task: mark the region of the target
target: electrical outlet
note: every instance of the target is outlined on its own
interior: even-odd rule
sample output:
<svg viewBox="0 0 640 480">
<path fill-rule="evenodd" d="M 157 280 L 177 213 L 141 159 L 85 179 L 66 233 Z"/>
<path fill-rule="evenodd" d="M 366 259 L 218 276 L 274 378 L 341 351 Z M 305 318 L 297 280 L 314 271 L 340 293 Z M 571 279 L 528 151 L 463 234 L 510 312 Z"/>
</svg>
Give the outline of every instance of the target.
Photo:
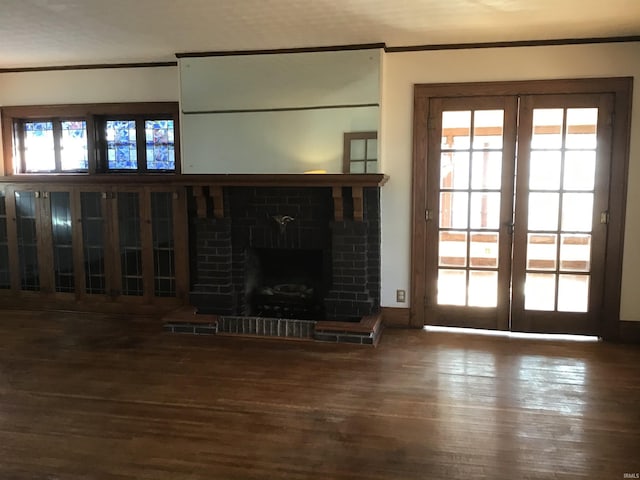
<svg viewBox="0 0 640 480">
<path fill-rule="evenodd" d="M 396 301 L 399 303 L 404 303 L 406 300 L 406 291 L 401 289 L 398 289 L 396 292 Z"/>
</svg>

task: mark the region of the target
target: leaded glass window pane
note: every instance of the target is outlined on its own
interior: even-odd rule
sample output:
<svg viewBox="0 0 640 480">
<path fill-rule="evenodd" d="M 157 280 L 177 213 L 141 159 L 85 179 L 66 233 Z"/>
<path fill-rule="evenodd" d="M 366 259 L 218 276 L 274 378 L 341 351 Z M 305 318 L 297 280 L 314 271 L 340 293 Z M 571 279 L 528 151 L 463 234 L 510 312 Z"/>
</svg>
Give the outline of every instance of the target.
<svg viewBox="0 0 640 480">
<path fill-rule="evenodd" d="M 175 154 L 174 131 L 174 120 L 145 120 L 146 151 L 147 170 L 175 170 Z"/>
<path fill-rule="evenodd" d="M 52 171 L 56 170 L 53 128 L 53 122 L 49 121 L 24 122 L 24 151 L 25 171 L 30 172 L 41 172 Z"/>
<path fill-rule="evenodd" d="M 120 248 L 122 279 L 122 294 L 126 295 L 139 296 L 143 295 L 142 248 L 142 244 L 140 230 L 140 223 L 139 194 L 132 192 L 120 192 L 117 197 L 118 203 L 119 240 Z"/>
<path fill-rule="evenodd" d="M 34 192 L 22 191 L 20 192 L 15 192 L 17 237 L 18 251 L 20 270 L 20 281 L 22 290 L 29 290 L 36 291 L 40 290 L 39 265 L 37 247 L 37 237 L 36 198 Z"/>
<path fill-rule="evenodd" d="M 88 170 L 87 140 L 87 130 L 85 121 L 61 121 L 61 170 L 65 171 Z"/>
<path fill-rule="evenodd" d="M 81 192 L 81 203 L 83 250 L 86 291 L 87 294 L 102 294 L 106 293 L 105 284 L 105 252 L 104 229 L 104 218 L 102 209 L 101 194 L 98 192 Z"/>
<path fill-rule="evenodd" d="M 154 256 L 154 288 L 156 296 L 165 297 L 175 296 L 175 256 L 173 232 L 173 212 L 172 193 L 164 192 L 154 192 L 151 194 L 152 218 L 153 250 Z"/>
<path fill-rule="evenodd" d="M 72 224 L 71 211 L 70 196 L 69 192 L 51 192 L 50 198 L 52 233 L 52 242 L 54 262 L 54 268 L 55 288 L 56 292 L 65 292 L 70 293 L 75 291 L 73 260 Z"/>
<path fill-rule="evenodd" d="M 137 156 L 136 133 L 136 122 L 133 120 L 107 120 L 106 125 L 107 151 L 108 167 L 111 170 L 136 170 L 138 167 Z"/>
</svg>

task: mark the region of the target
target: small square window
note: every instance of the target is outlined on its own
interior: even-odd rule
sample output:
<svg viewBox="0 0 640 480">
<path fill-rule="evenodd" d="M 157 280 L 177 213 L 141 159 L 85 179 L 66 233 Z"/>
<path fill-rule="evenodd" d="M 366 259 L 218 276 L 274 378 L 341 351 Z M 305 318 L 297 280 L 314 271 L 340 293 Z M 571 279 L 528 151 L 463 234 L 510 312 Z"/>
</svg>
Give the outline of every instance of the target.
<svg viewBox="0 0 640 480">
<path fill-rule="evenodd" d="M 378 169 L 377 156 L 377 132 L 350 132 L 344 134 L 343 167 L 343 173 L 377 173 Z"/>
</svg>

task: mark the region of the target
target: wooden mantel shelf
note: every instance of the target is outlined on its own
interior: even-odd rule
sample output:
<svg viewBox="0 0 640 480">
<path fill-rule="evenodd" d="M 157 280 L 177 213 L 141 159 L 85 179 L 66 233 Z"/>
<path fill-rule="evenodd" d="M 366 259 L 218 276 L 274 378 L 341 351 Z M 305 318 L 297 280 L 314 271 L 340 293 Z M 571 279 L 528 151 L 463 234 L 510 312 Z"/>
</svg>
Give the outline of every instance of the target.
<svg viewBox="0 0 640 480">
<path fill-rule="evenodd" d="M 52 174 L 42 175 L 20 174 L 22 175 L 0 176 L 0 186 L 13 184 L 30 185 L 34 188 L 44 188 L 52 186 L 80 186 L 87 185 L 108 187 L 123 185 L 132 187 L 150 185 L 155 186 L 192 187 L 192 194 L 196 200 L 197 216 L 204 219 L 207 215 L 207 197 L 211 197 L 214 218 L 224 218 L 224 201 L 223 188 L 228 187 L 320 187 L 331 188 L 334 206 L 334 219 L 341 222 L 344 218 L 343 186 L 352 189 L 346 193 L 352 197 L 354 221 L 364 221 L 363 187 L 381 187 L 386 183 L 389 177 L 383 174 L 206 174 L 92 174 Z"/>
<path fill-rule="evenodd" d="M 181 174 L 177 175 L 167 174 L 52 174 L 42 175 L 20 174 L 22 175 L 0 176 L 0 183 L 9 184 L 13 183 L 28 184 L 88 184 L 111 185 L 133 184 L 138 185 L 163 183 L 163 185 L 190 186 L 210 186 L 227 187 L 240 186 L 271 187 L 275 186 L 288 187 L 379 187 L 384 185 L 389 177 L 383 174 Z"/>
</svg>

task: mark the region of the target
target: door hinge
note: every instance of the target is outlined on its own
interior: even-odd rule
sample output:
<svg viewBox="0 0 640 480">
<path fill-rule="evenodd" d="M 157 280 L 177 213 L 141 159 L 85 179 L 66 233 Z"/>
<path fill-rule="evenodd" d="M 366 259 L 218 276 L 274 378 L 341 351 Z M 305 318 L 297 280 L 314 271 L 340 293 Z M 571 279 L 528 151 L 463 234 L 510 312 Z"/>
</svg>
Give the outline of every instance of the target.
<svg viewBox="0 0 640 480">
<path fill-rule="evenodd" d="M 427 129 L 432 130 L 430 129 L 435 129 L 435 122 L 436 118 L 434 117 L 428 117 L 427 122 Z"/>
<path fill-rule="evenodd" d="M 425 209 L 425 221 L 430 221 L 434 219 L 433 213 L 432 209 Z"/>
<path fill-rule="evenodd" d="M 600 223 L 603 224 L 609 224 L 610 216 L 609 211 L 602 211 L 600 214 Z"/>
</svg>

